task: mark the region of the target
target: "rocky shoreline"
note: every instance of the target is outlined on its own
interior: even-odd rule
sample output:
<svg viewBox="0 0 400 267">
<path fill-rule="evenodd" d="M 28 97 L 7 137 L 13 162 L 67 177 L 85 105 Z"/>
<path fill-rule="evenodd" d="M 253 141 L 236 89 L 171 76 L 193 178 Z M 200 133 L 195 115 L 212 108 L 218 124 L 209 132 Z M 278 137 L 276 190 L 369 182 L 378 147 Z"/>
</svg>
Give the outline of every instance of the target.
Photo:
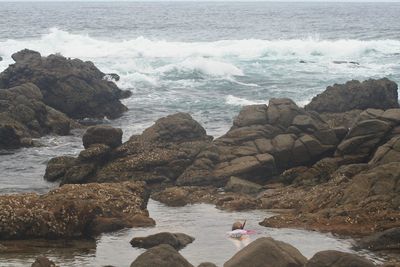
<svg viewBox="0 0 400 267">
<path fill-rule="evenodd" d="M 90 238 L 103 232 L 112 231 L 127 227 L 151 226 L 155 223 L 149 216 L 146 207 L 149 197 L 171 206 L 180 206 L 196 203 L 212 203 L 219 208 L 233 211 L 253 209 L 279 210 L 279 215 L 264 219 L 260 224 L 264 226 L 301 228 L 360 238 L 359 247 L 381 252 L 399 252 L 400 206 L 400 113 L 397 84 L 385 78 L 380 80 L 354 81 L 330 86 L 302 109 L 288 98 L 270 99 L 268 104 L 244 106 L 234 120 L 231 129 L 223 136 L 213 139 L 199 123 L 186 113 L 172 114 L 158 120 L 141 134 L 131 136 L 127 142 L 122 142 L 123 130 L 101 125 L 88 127 L 82 139 L 84 148 L 77 157 L 61 156 L 49 160 L 44 179 L 61 184 L 60 188 L 43 195 L 33 194 L 0 195 L 0 240 Z M 110 79 L 118 76 L 104 74 L 91 63 L 55 55 L 44 57 L 35 51 L 23 50 L 13 55 L 14 63 L 0 75 L 0 150 L 36 145 L 31 139 L 52 133 L 63 135 L 69 134 L 72 128 L 83 127 L 75 120 L 86 118 L 117 118 L 127 109 L 119 100 L 130 95 L 116 86 Z M 277 253 L 286 253 L 285 248 L 296 255 L 284 263 L 276 263 L 271 266 L 345 266 L 354 260 L 351 255 L 322 252 L 309 261 L 278 241 L 264 239 L 255 241 L 232 258 L 223 266 L 244 266 L 242 260 L 260 258 L 260 262 L 253 262 L 256 267 L 273 255 L 260 255 L 258 245 L 279 248 Z M 168 245 L 149 249 L 130 266 L 167 266 L 146 262 L 154 254 L 169 255 L 183 266 L 192 266 Z M 343 258 L 343 265 L 334 265 L 331 258 Z M 361 263 L 353 266 L 372 266 L 359 259 Z"/>
</svg>

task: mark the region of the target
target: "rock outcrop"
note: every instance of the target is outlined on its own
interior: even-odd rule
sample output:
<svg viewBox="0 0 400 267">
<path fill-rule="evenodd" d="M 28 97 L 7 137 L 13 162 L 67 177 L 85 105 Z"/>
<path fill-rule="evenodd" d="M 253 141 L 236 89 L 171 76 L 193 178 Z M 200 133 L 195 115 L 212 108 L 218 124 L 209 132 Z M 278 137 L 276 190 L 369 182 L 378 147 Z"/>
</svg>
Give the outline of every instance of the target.
<svg viewBox="0 0 400 267">
<path fill-rule="evenodd" d="M 106 231 L 112 231 L 127 227 L 154 225 L 154 221 L 148 217 L 148 213 L 146 208 L 149 195 L 143 182 L 123 182 L 125 183 L 74 185 L 66 185 L 42 195 L 32 193 L 24 194 L 4 195 L 0 196 L 0 239 L 21 239 L 44 238 L 48 239 L 63 238 L 80 238 L 93 236 Z"/>
<path fill-rule="evenodd" d="M 362 267 L 374 267 L 375 265 L 370 261 L 357 255 L 344 252 L 335 251 L 331 250 L 332 251 L 322 251 L 315 254 L 307 263 L 304 267 Z"/>
<path fill-rule="evenodd" d="M 382 232 L 375 233 L 362 239 L 357 243 L 357 247 L 374 251 L 393 251 L 398 253 L 400 250 L 400 228 L 396 227 L 398 228 L 393 228 L 386 230 Z"/>
<path fill-rule="evenodd" d="M 264 183 L 270 178 L 289 168 L 313 163 L 324 156 L 331 155 L 340 141 L 337 135 L 338 131 L 330 127 L 315 113 L 305 111 L 289 99 L 271 99 L 268 106 L 264 105 L 257 105 L 244 107 L 235 120 L 231 129 L 223 136 L 217 139 L 199 154 L 192 165 L 177 179 L 177 185 L 224 185 L 232 175 L 242 179 Z"/>
<path fill-rule="evenodd" d="M 303 267 L 307 261 L 307 260 L 297 249 L 290 245 L 286 243 L 269 238 L 260 238 L 254 241 L 234 255 L 233 257 L 224 264 L 224 267 L 240 267 L 244 266 L 261 267 Z"/>
<path fill-rule="evenodd" d="M 193 265 L 191 264 L 180 254 L 171 246 L 166 244 L 164 244 L 151 248 L 142 254 L 137 257 L 132 263 L 129 267 L 193 267 Z"/>
<path fill-rule="evenodd" d="M 130 243 L 133 247 L 146 248 L 146 249 L 157 246 L 163 244 L 167 244 L 173 247 L 174 249 L 179 250 L 185 247 L 194 241 L 194 238 L 188 235 L 181 233 L 174 233 L 163 232 L 145 237 L 136 237 L 131 240 Z"/>
<path fill-rule="evenodd" d="M 118 146 L 121 141 L 121 131 L 117 129 L 100 127 L 89 128 L 84 137 L 84 142 L 87 149 L 81 152 L 78 158 L 71 160 L 64 157 L 51 160 L 47 167 L 45 178 L 52 181 L 59 180 L 63 183 L 78 183 L 132 180 L 142 180 L 148 183 L 174 182 L 191 163 L 204 147 L 211 143 L 212 137 L 206 135 L 204 128 L 187 114 L 183 113 L 179 113 L 157 120 L 155 124 L 146 130 L 140 135 L 132 137 L 122 145 Z"/>
<path fill-rule="evenodd" d="M 43 97 L 43 102 L 47 105 L 66 114 L 71 118 L 82 119 L 87 117 L 100 118 L 106 117 L 111 118 L 115 118 L 119 116 L 127 109 L 119 100 L 122 96 L 126 96 L 126 93 L 118 88 L 113 82 L 102 79 L 106 76 L 91 62 L 84 62 L 78 59 L 68 59 L 58 54 L 43 57 L 37 52 L 25 49 L 12 55 L 15 63 L 9 66 L 4 72 L 0 74 L 0 88 L 8 88 L 21 85 L 29 82 L 34 84 L 41 90 Z"/>
<path fill-rule="evenodd" d="M 70 119 L 64 114 L 48 106 L 43 103 L 43 96 L 38 87 L 31 83 L 26 83 L 19 86 L 6 89 L 0 89 L 0 148 L 6 149 L 32 145 L 32 138 L 37 138 L 44 135 L 52 133 L 60 135 L 65 135 L 69 134 L 71 128 L 78 125 Z"/>
<path fill-rule="evenodd" d="M 322 93 L 313 98 L 309 104 L 305 106 L 305 110 L 310 110 L 318 112 L 323 112 L 338 113 L 358 109 L 364 110 L 369 108 L 382 109 L 399 108 L 397 88 L 397 84 L 386 78 L 377 80 L 371 79 L 361 82 L 355 80 L 347 82 L 346 84 L 337 84 L 330 86 Z"/>
</svg>

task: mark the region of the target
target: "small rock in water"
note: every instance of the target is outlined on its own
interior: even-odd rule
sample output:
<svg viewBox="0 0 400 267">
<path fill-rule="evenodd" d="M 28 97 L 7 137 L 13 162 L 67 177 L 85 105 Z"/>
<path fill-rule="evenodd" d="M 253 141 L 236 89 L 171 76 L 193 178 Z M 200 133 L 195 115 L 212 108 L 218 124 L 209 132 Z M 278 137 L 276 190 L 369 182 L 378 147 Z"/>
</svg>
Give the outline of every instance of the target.
<svg viewBox="0 0 400 267">
<path fill-rule="evenodd" d="M 129 267 L 172 267 L 170 266 L 179 267 L 193 267 L 193 265 L 188 262 L 184 257 L 171 246 L 166 244 L 164 244 L 151 248 L 142 254 L 138 256 L 135 260 Z"/>
<path fill-rule="evenodd" d="M 194 238 L 188 235 L 181 233 L 175 233 L 161 232 L 163 233 L 159 233 L 145 237 L 137 237 L 133 238 L 130 242 L 133 247 L 145 248 L 149 248 L 157 246 L 161 244 L 167 244 L 173 247 L 178 250 L 182 249 L 183 248 L 194 241 Z"/>
</svg>

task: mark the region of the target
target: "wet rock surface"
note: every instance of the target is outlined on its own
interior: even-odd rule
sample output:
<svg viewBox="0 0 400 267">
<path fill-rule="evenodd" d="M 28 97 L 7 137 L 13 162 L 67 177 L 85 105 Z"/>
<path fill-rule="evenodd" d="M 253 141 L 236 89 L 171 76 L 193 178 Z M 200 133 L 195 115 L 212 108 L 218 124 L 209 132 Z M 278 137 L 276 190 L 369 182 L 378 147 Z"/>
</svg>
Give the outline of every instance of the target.
<svg viewBox="0 0 400 267">
<path fill-rule="evenodd" d="M 149 195 L 143 183 L 139 182 L 124 182 L 126 183 L 108 184 L 66 185 L 42 195 L 32 193 L 26 194 L 4 195 L 0 196 L 0 234 L 1 240 L 14 239 L 23 239 L 44 238 L 48 239 L 61 238 L 80 238 L 93 236 L 105 231 L 112 231 L 126 227 L 133 227 L 137 221 L 143 223 L 143 217 L 148 218 L 146 207 Z M 147 225 L 154 225 L 154 221 L 149 218 Z"/>
<path fill-rule="evenodd" d="M 134 237 L 129 243 L 134 247 L 145 248 L 149 248 L 157 246 L 163 244 L 167 244 L 173 247 L 174 249 L 179 250 L 185 247 L 194 241 L 194 238 L 188 235 L 181 233 L 173 233 L 163 232 L 159 233 L 145 237 Z"/>
<path fill-rule="evenodd" d="M 101 118 L 105 117 L 114 118 L 119 117 L 127 108 L 118 100 L 126 94 L 111 81 L 104 80 L 105 75 L 91 62 L 84 62 L 78 59 L 72 59 L 66 58 L 58 54 L 43 57 L 37 52 L 25 49 L 11 55 L 16 63 L 9 66 L 5 71 L 0 74 L 0 88 L 8 88 L 21 85 L 29 82 L 34 84 L 41 90 L 43 97 L 43 102 L 49 106 L 64 113 L 71 118 L 80 119 L 88 117 Z"/>
</svg>

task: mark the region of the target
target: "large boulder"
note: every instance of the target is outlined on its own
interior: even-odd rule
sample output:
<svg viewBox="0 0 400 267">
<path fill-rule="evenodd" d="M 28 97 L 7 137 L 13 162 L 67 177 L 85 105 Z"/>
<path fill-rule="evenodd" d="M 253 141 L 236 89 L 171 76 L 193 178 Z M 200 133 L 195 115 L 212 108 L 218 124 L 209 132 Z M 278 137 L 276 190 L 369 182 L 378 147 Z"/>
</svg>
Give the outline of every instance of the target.
<svg viewBox="0 0 400 267">
<path fill-rule="evenodd" d="M 176 233 L 163 232 L 145 237 L 136 237 L 131 240 L 130 243 L 133 247 L 146 248 L 146 249 L 157 246 L 163 244 L 167 244 L 171 246 L 177 250 L 179 250 L 185 247 L 194 241 L 194 238 L 188 235 L 181 233 Z"/>
<path fill-rule="evenodd" d="M 103 144 L 113 148 L 120 146 L 122 143 L 122 130 L 118 128 L 114 128 L 110 126 L 102 125 L 98 126 L 93 126 L 88 128 L 82 138 L 83 145 L 86 149 L 90 147 L 91 145 L 96 144 Z"/>
<path fill-rule="evenodd" d="M 78 125 L 71 120 L 64 114 L 44 104 L 42 94 L 38 87 L 31 83 L 26 83 L 19 86 L 6 89 L 0 89 L 0 148 L 17 148 L 23 146 L 27 146 L 32 145 L 31 138 L 36 138 L 51 133 L 62 135 L 68 135 L 71 128 Z"/>
<path fill-rule="evenodd" d="M 113 82 L 102 79 L 105 75 L 91 62 L 84 62 L 78 59 L 68 59 L 58 54 L 43 57 L 37 52 L 25 49 L 12 55 L 15 63 L 9 66 L 4 72 L 0 74 L 0 88 L 8 88 L 21 85 L 25 83 L 30 82 L 39 87 L 43 95 L 43 102 L 47 105 L 66 114 L 70 117 L 80 119 L 88 117 L 102 118 L 104 117 L 115 118 L 119 116 L 127 109 L 119 100 L 124 93 Z"/>
<path fill-rule="evenodd" d="M 147 251 L 140 255 L 131 263 L 130 267 L 193 267 L 193 265 L 191 264 L 180 254 L 171 246 L 166 244 L 164 244 L 148 249 Z"/>
<path fill-rule="evenodd" d="M 371 79 L 361 82 L 355 80 L 347 82 L 346 84 L 337 84 L 330 86 L 322 93 L 313 98 L 309 104 L 305 106 L 305 110 L 311 110 L 319 112 L 331 112 L 333 113 L 344 112 L 356 109 L 364 110 L 369 108 L 382 109 L 399 108 L 398 97 L 398 88 L 396 83 L 386 78 L 377 80 Z"/>
<path fill-rule="evenodd" d="M 349 253 L 337 251 L 329 250 L 327 251 L 322 251 L 315 254 L 307 263 L 304 267 L 374 267 L 375 265 L 370 261 L 357 255 Z"/>
<path fill-rule="evenodd" d="M 225 267 L 240 267 L 244 266 L 261 267 L 303 267 L 307 260 L 296 248 L 286 243 L 269 238 L 263 237 L 254 241 L 237 253 L 223 265 Z"/>
<path fill-rule="evenodd" d="M 7 195 L 0 196 L 0 239 L 22 239 L 43 238 L 47 239 L 64 238 L 75 238 L 90 237 L 105 231 L 112 231 L 126 227 L 138 226 L 138 220 L 141 224 L 149 216 L 146 208 L 149 195 L 143 182 L 125 182 L 124 183 L 75 185 L 65 185 L 57 189 L 52 190 L 46 194 L 40 195 L 34 193 Z M 154 225 L 154 220 L 148 219 L 147 226 Z"/>
</svg>

